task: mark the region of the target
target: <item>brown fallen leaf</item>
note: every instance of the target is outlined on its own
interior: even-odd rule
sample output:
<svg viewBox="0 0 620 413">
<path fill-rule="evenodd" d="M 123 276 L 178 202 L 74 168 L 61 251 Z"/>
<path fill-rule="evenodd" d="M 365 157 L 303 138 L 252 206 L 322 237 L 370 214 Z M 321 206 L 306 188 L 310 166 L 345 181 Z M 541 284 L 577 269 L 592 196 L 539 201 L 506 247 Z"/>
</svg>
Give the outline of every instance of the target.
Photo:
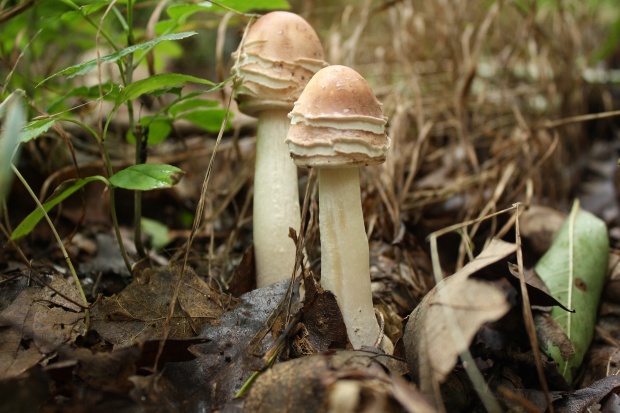
<svg viewBox="0 0 620 413">
<path fill-rule="evenodd" d="M 438 384 L 444 381 L 456 364 L 460 354 L 468 348 L 473 337 L 484 323 L 497 320 L 505 314 L 510 308 L 505 295 L 495 285 L 469 277 L 475 272 L 508 256 L 516 251 L 517 245 L 494 239 L 489 246 L 471 262 L 453 275 L 443 280 L 429 292 L 410 315 L 403 338 L 407 360 L 411 374 L 417 381 L 423 394 L 434 400 Z"/>
<path fill-rule="evenodd" d="M 392 381 L 391 375 L 400 376 L 405 368 L 403 362 L 381 353 L 359 350 L 344 350 L 335 352 L 312 355 L 277 364 L 260 375 L 253 385 L 246 399 L 244 412 L 257 413 L 278 411 L 302 413 L 329 412 L 347 413 L 352 412 L 395 412 L 404 410 L 399 400 L 407 402 L 402 394 L 402 383 Z M 409 386 L 406 391 L 416 391 Z M 419 409 L 421 413 L 429 410 Z"/>
<path fill-rule="evenodd" d="M 305 294 L 298 332 L 292 338 L 291 348 L 295 356 L 300 356 L 317 353 L 331 349 L 343 349 L 347 347 L 348 338 L 344 322 L 334 294 L 330 291 L 325 290 L 318 285 L 310 272 L 306 271 L 304 275 Z"/>
<path fill-rule="evenodd" d="M 38 363 L 48 354 L 53 352 L 63 344 L 74 340 L 77 335 L 83 333 L 84 327 L 83 319 L 84 315 L 80 308 L 73 302 L 80 302 L 81 299 L 75 287 L 69 284 L 62 275 L 56 274 L 46 279 L 49 287 L 34 286 L 24 289 L 7 308 L 0 313 L 0 378 L 7 378 L 17 376 Z"/>
<path fill-rule="evenodd" d="M 519 220 L 519 227 L 521 236 L 525 245 L 531 247 L 534 252 L 539 255 L 544 254 L 550 247 L 556 233 L 566 218 L 566 214 L 549 207 L 537 205 L 531 205 L 528 209 L 524 211 Z"/>
<path fill-rule="evenodd" d="M 140 279 L 136 279 L 119 294 L 102 300 L 94 309 L 91 326 L 105 339 L 118 347 L 128 347 L 139 337 L 143 339 L 156 339 L 161 337 L 169 307 L 180 272 L 177 267 L 162 267 L 154 269 L 146 269 Z M 184 276 L 172 320 L 169 339 L 195 337 L 203 324 L 216 323 L 220 315 L 227 309 L 235 306 L 238 300 L 228 295 L 224 295 L 210 287 L 188 268 Z"/>
</svg>

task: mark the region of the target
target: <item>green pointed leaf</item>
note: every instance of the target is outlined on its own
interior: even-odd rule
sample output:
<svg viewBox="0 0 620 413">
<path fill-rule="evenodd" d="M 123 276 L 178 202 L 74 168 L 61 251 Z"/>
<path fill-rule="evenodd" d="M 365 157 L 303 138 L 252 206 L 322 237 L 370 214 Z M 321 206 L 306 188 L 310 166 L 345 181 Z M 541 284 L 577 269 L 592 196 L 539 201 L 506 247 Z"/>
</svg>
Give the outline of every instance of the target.
<svg viewBox="0 0 620 413">
<path fill-rule="evenodd" d="M 218 3 L 231 8 L 237 11 L 241 12 L 245 12 L 253 10 L 282 10 L 291 8 L 287 0 L 219 0 Z"/>
<path fill-rule="evenodd" d="M 48 212 L 54 207 L 88 183 L 99 180 L 107 183 L 106 177 L 98 176 L 94 176 L 75 180 L 68 180 L 60 184 L 46 202 L 42 204 L 46 212 Z M 38 207 L 24 219 L 15 229 L 11 235 L 10 240 L 15 241 L 29 234 L 36 226 L 44 216 L 43 212 Z"/>
<path fill-rule="evenodd" d="M 36 120 L 28 123 L 22 130 L 22 133 L 20 139 L 21 142 L 27 142 L 38 137 L 49 130 L 56 121 L 56 119 L 52 118 L 46 118 L 44 119 Z"/>
<path fill-rule="evenodd" d="M 140 96 L 160 89 L 167 88 L 189 82 L 209 85 L 213 86 L 216 84 L 206 79 L 201 79 L 193 76 L 181 74 L 159 74 L 145 79 L 134 82 L 123 89 L 116 102 L 117 106 L 129 100 L 135 99 Z"/>
<path fill-rule="evenodd" d="M 167 138 L 172 130 L 172 118 L 168 117 L 160 116 L 154 118 L 150 116 L 146 116 L 140 119 L 140 123 L 143 129 L 143 132 L 146 131 L 148 137 L 146 142 L 150 145 L 155 145 Z M 128 138 L 128 142 L 135 143 L 135 137 L 131 134 Z"/>
<path fill-rule="evenodd" d="M 179 118 L 187 120 L 209 132 L 215 133 L 219 131 L 226 114 L 226 109 L 213 109 L 211 110 L 196 110 L 182 114 Z M 227 122 L 226 129 L 230 128 L 230 122 Z"/>
<path fill-rule="evenodd" d="M 143 43 L 137 44 L 107 55 L 101 57 L 99 61 L 103 64 L 106 63 L 113 63 L 124 57 L 137 51 L 150 49 L 162 41 L 183 39 L 198 34 L 192 31 L 166 35 Z M 98 63 L 97 59 L 93 59 L 86 62 L 81 63 L 62 70 L 52 75 L 40 82 L 38 86 L 44 83 L 50 79 L 62 75 L 64 75 L 70 78 L 88 73 L 96 68 Z"/>
<path fill-rule="evenodd" d="M 551 317 L 564 333 L 569 343 L 562 343 L 558 340 L 544 339 L 540 344 L 543 351 L 557 362 L 559 371 L 570 383 L 580 365 L 593 336 L 599 302 L 607 271 L 607 265 L 609 242 L 605 223 L 591 213 L 580 209 L 576 201 L 570 215 L 562 225 L 551 247 L 536 265 L 535 270 L 548 287 L 552 296 L 574 312 L 568 312 L 557 307 L 552 310 Z"/>
<path fill-rule="evenodd" d="M 162 164 L 141 164 L 134 165 L 122 170 L 115 174 L 110 178 L 110 182 L 116 187 L 131 190 L 147 191 L 150 190 L 166 188 L 173 186 L 180 181 L 184 173 L 181 169 L 170 165 Z"/>
<path fill-rule="evenodd" d="M 63 102 L 72 97 L 79 97 L 87 101 L 92 101 L 94 105 L 97 100 L 101 98 L 106 101 L 114 101 L 118 98 L 121 88 L 118 84 L 110 83 L 106 84 L 91 86 L 85 86 L 75 87 L 68 91 L 63 91 L 63 95 L 52 101 L 48 105 L 44 110 L 48 113 L 55 113 L 63 110 Z M 99 94 L 103 91 L 103 95 Z"/>
<path fill-rule="evenodd" d="M 169 113 L 173 116 L 176 116 L 183 112 L 195 109 L 202 108 L 212 108 L 218 106 L 219 102 L 213 100 L 199 99 L 187 99 L 176 104 L 169 109 Z"/>
<path fill-rule="evenodd" d="M 190 16 L 200 11 L 211 10 L 212 5 L 208 2 L 203 2 L 198 4 L 179 4 L 170 6 L 166 11 L 169 17 L 175 21 L 180 23 L 184 23 Z"/>
</svg>

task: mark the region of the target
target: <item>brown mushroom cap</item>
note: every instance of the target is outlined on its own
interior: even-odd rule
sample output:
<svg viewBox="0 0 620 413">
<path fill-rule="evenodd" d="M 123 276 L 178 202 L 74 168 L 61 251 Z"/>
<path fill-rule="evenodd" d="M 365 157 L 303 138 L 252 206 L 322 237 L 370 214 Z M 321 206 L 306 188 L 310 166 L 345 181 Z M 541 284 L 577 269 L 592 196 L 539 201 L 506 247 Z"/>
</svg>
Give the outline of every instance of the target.
<svg viewBox="0 0 620 413">
<path fill-rule="evenodd" d="M 250 27 L 243 46 L 232 55 L 237 60 L 231 71 L 240 77 L 233 93 L 242 112 L 252 115 L 263 110 L 278 109 L 289 110 L 309 80 L 318 70 L 327 65 L 319 38 L 311 26 L 301 17 L 292 13 L 279 11 L 269 13 L 261 17 Z"/>
<path fill-rule="evenodd" d="M 321 69 L 310 81 L 295 104 L 290 114 L 291 124 L 286 140 L 292 157 L 298 166 L 339 167 L 378 164 L 384 162 L 391 141 L 385 132 L 386 119 L 381 110 L 381 104 L 377 99 L 365 79 L 354 70 L 344 66 L 335 65 Z"/>
</svg>

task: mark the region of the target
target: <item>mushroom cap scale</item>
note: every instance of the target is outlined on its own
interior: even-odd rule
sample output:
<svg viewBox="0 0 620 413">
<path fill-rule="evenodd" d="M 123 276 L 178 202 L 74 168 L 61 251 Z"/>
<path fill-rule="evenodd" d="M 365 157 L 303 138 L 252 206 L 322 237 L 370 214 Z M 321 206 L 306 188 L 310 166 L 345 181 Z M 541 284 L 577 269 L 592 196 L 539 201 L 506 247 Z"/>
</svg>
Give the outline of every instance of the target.
<svg viewBox="0 0 620 413">
<path fill-rule="evenodd" d="M 363 166 L 379 164 L 385 162 L 387 149 L 389 148 L 389 138 L 384 134 L 377 134 L 357 129 L 345 129 L 311 126 L 301 122 L 291 126 L 285 141 L 288 145 L 291 156 L 298 166 L 330 168 L 339 168 L 349 166 Z"/>
<path fill-rule="evenodd" d="M 386 119 L 381 110 L 381 106 L 367 82 L 354 70 L 344 66 L 330 66 L 320 70 L 310 81 L 302 93 L 289 116 L 291 124 L 286 140 L 292 157 L 298 166 L 323 167 L 332 168 L 378 164 L 384 162 L 391 141 L 385 132 Z"/>
<path fill-rule="evenodd" d="M 264 110 L 277 109 L 290 109 L 311 77 L 320 69 L 328 64 L 323 59 L 323 50 L 317 34 L 307 22 L 301 17 L 289 12 L 272 12 L 261 17 L 250 27 L 245 42 L 233 55 L 236 61 L 231 71 L 239 77 L 234 91 L 234 95 L 242 112 L 252 115 Z"/>
</svg>

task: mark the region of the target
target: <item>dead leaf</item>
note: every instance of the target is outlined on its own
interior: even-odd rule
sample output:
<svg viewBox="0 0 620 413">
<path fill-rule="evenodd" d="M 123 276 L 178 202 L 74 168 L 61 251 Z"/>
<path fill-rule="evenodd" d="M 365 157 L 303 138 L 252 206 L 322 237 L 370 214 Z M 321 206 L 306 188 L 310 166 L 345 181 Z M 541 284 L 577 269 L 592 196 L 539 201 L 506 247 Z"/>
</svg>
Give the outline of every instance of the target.
<svg viewBox="0 0 620 413">
<path fill-rule="evenodd" d="M 90 350 L 81 348 L 77 349 L 66 348 L 62 350 L 59 356 L 61 361 L 77 361 L 76 367 L 73 370 L 73 374 L 81 379 L 87 387 L 115 393 L 124 394 L 133 386 L 129 379 L 136 371 L 136 364 L 141 355 L 141 345 L 135 344 L 134 345 L 110 352 L 106 353 L 92 353 Z"/>
<path fill-rule="evenodd" d="M 277 313 L 276 309 L 287 292 L 289 280 L 255 290 L 240 297 L 240 304 L 232 310 L 221 315 L 218 325 L 204 324 L 199 337 L 208 342 L 190 347 L 190 351 L 198 358 L 188 362 L 167 364 L 163 377 L 175 386 L 184 411 L 205 411 L 214 410 L 230 401 L 254 372 L 264 367 L 263 355 L 273 346 L 273 341 L 268 333 L 269 322 Z"/>
<path fill-rule="evenodd" d="M 600 380 L 585 388 L 578 390 L 573 393 L 564 395 L 563 399 L 553 402 L 555 413 L 580 413 L 589 411 L 588 408 L 599 403 L 610 394 L 617 393 L 620 388 L 620 376 L 612 375 Z"/>
<path fill-rule="evenodd" d="M 118 347 L 129 347 L 138 337 L 155 339 L 162 336 L 163 329 L 179 274 L 179 269 L 175 267 L 161 267 L 161 268 L 145 270 L 140 280 L 135 280 L 119 294 L 102 300 L 93 311 L 92 326 L 104 338 Z M 222 294 L 210 287 L 188 268 L 184 276 L 172 320 L 169 339 L 195 337 L 203 324 L 216 323 L 220 315 L 228 308 L 236 305 L 237 300 L 230 296 Z"/>
<path fill-rule="evenodd" d="M 410 372 L 418 381 L 423 394 L 434 398 L 434 387 L 444 380 L 456 364 L 460 354 L 469 347 L 471 340 L 479 329 L 485 322 L 494 321 L 503 316 L 510 308 L 505 295 L 492 284 L 469 277 L 475 272 L 508 256 L 516 251 L 516 245 L 494 239 L 481 254 L 455 274 L 443 280 L 427 294 L 410 316 L 405 331 L 403 339 Z"/>
<path fill-rule="evenodd" d="M 287 411 L 299 413 L 309 412 L 369 412 L 374 411 L 389 412 L 402 411 L 402 408 L 394 396 L 392 382 L 386 370 L 398 376 L 404 368 L 404 363 L 383 354 L 370 351 L 356 350 L 344 350 L 335 352 L 312 355 L 278 364 L 261 374 L 252 387 L 246 399 L 244 412 L 258 413 L 278 411 Z"/>
<path fill-rule="evenodd" d="M 530 304 L 534 308 L 546 311 L 551 311 L 552 306 L 557 306 L 567 311 L 571 311 L 560 302 L 549 294 L 547 286 L 540 278 L 533 269 L 528 270 L 524 269 L 524 277 L 529 298 Z M 517 291 L 520 291 L 520 277 L 518 271 L 518 265 L 510 263 L 508 265 L 509 271 L 512 276 L 507 279 Z"/>
<path fill-rule="evenodd" d="M 27 413 L 39 411 L 41 407 L 49 397 L 48 393 L 49 379 L 39 366 L 30 370 L 21 375 L 8 379 L 0 380 L 0 399 L 2 402 L 0 405 L 0 412 L 5 413 Z"/>
<path fill-rule="evenodd" d="M 34 286 L 24 289 L 14 301 L 0 313 L 0 371 L 0 377 L 5 378 L 17 376 L 36 364 L 44 358 L 46 354 L 51 353 L 65 343 L 71 341 L 79 334 L 83 332 L 84 327 L 83 320 L 84 314 L 80 312 L 81 308 L 74 303 L 82 301 L 75 287 L 69 284 L 62 275 L 58 274 L 45 279 L 49 287 Z"/>
<path fill-rule="evenodd" d="M 549 343 L 553 346 L 558 348 L 562 357 L 569 359 L 574 356 L 575 350 L 566 334 L 556 320 L 547 314 L 535 314 L 534 321 L 539 342 L 544 343 Z"/>
<path fill-rule="evenodd" d="M 236 266 L 228 283 L 228 292 L 237 297 L 256 288 L 255 262 L 254 259 L 254 250 L 253 245 L 250 245 L 244 252 L 241 262 Z"/>
<path fill-rule="evenodd" d="M 549 207 L 537 205 L 532 205 L 520 215 L 519 224 L 520 233 L 524 243 L 530 247 L 538 255 L 544 254 L 550 247 L 556 233 L 566 218 L 566 214 Z"/>
<path fill-rule="evenodd" d="M 321 288 L 314 280 L 310 272 L 306 271 L 304 278 L 305 292 L 303 308 L 301 309 L 300 330 L 292 339 L 292 348 L 295 355 L 299 356 L 317 353 L 331 349 L 345 349 L 348 343 L 348 338 L 344 322 L 334 294 Z"/>
</svg>

